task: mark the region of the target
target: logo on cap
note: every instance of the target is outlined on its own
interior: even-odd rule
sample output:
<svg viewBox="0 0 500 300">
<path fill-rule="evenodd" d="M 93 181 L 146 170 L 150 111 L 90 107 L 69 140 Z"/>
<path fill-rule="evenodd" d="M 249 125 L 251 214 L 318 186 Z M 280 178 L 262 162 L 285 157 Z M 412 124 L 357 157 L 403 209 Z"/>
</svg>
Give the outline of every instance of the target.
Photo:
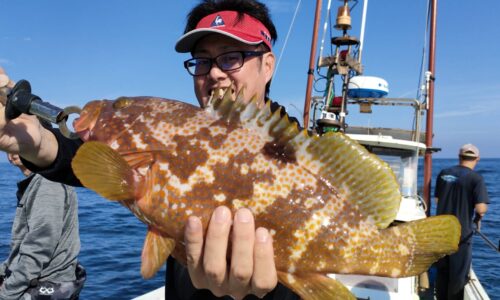
<svg viewBox="0 0 500 300">
<path fill-rule="evenodd" d="M 213 27 L 224 26 L 225 24 L 221 16 L 219 15 L 218 14 L 212 22 L 210 26 L 211 27 Z"/>
<path fill-rule="evenodd" d="M 270 43 L 272 39 L 271 38 L 265 31 L 261 30 L 260 33 L 263 37 L 263 38 L 269 42 Z"/>
</svg>

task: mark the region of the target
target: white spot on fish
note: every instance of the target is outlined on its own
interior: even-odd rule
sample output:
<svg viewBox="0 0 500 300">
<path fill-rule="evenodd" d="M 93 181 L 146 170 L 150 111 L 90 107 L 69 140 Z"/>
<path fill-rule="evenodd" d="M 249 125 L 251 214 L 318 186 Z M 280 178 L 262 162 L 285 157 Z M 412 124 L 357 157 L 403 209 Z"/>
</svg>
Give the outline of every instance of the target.
<svg viewBox="0 0 500 300">
<path fill-rule="evenodd" d="M 401 235 L 399 228 L 395 227 L 392 228 L 392 229 L 395 235 L 398 237 Z"/>
<path fill-rule="evenodd" d="M 312 208 L 313 205 L 316 204 L 316 199 L 314 198 L 307 198 L 305 202 L 304 203 L 305 207 L 308 209 Z"/>
<path fill-rule="evenodd" d="M 167 163 L 158 163 L 159 169 L 159 170 L 164 171 L 169 171 L 169 164 Z"/>
<path fill-rule="evenodd" d="M 114 143 L 111 143 L 110 147 L 115 150 L 117 150 L 120 146 L 117 140 L 116 140 L 114 141 L 112 142 Z"/>
<path fill-rule="evenodd" d="M 405 245 L 400 244 L 398 247 L 399 252 L 403 255 L 405 256 L 409 254 L 410 252 L 408 248 L 409 247 L 403 246 Z"/>
<path fill-rule="evenodd" d="M 391 277 L 398 277 L 401 272 L 399 269 L 393 268 L 395 269 L 392 269 L 391 273 Z"/>
<path fill-rule="evenodd" d="M 236 210 L 240 208 L 245 207 L 245 202 L 239 199 L 234 199 L 232 202 L 232 203 L 233 206 Z"/>
<path fill-rule="evenodd" d="M 134 143 L 136 148 L 139 149 L 143 149 L 143 150 L 147 148 L 148 146 L 149 145 L 145 144 L 141 138 L 141 134 L 133 134 L 132 136 L 132 140 Z"/>
<path fill-rule="evenodd" d="M 247 175 L 249 170 L 249 166 L 246 164 L 242 164 L 241 166 L 240 173 L 243 175 Z"/>
<path fill-rule="evenodd" d="M 186 212 L 185 212 L 187 216 L 188 216 L 192 215 L 193 211 L 191 210 L 186 210 Z"/>
<path fill-rule="evenodd" d="M 377 263 L 370 268 L 369 273 L 369 274 L 373 275 L 377 273 L 379 265 L 378 261 Z"/>
<path fill-rule="evenodd" d="M 218 202 L 223 202 L 227 199 L 226 198 L 225 194 L 222 193 L 214 195 L 214 200 Z"/>
<path fill-rule="evenodd" d="M 223 127 L 219 126 L 212 126 L 208 128 L 212 137 L 216 137 L 218 135 L 225 135 L 227 131 L 227 129 Z"/>
<path fill-rule="evenodd" d="M 325 269 L 326 265 L 325 261 L 321 260 L 318 264 L 317 270 L 318 272 L 324 269 Z"/>
<path fill-rule="evenodd" d="M 168 181 L 168 183 L 169 185 L 177 190 L 180 195 L 184 195 L 187 191 L 188 192 L 192 190 L 192 185 L 188 183 L 186 184 L 181 183 L 179 178 L 176 176 L 171 175 Z"/>
</svg>

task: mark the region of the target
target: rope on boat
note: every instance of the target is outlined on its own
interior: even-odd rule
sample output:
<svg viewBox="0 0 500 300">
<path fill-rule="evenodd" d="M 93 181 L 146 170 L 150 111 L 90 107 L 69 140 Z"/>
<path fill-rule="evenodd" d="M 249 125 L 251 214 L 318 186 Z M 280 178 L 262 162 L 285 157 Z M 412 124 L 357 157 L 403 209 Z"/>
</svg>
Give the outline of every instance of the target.
<svg viewBox="0 0 500 300">
<path fill-rule="evenodd" d="M 298 2 L 288 31 L 282 48 L 276 66 L 274 74 L 274 78 L 276 78 L 280 62 L 285 51 L 287 43 L 288 40 L 294 24 L 301 2 L 301 0 L 298 0 Z"/>
</svg>

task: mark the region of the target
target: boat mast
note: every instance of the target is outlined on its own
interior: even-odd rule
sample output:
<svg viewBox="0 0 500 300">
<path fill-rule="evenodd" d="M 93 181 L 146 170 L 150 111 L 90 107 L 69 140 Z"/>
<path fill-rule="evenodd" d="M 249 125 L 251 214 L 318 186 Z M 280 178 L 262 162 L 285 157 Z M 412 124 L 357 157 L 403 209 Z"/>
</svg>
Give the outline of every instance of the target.
<svg viewBox="0 0 500 300">
<path fill-rule="evenodd" d="M 314 77 L 314 69 L 315 63 L 316 47 L 318 34 L 318 30 L 320 19 L 322 0 L 316 0 L 316 8 L 314 24 L 313 31 L 313 35 L 311 44 L 310 61 L 309 59 L 308 77 L 307 82 L 306 95 L 304 107 L 303 120 L 303 128 L 307 129 L 308 128 L 310 109 L 312 93 L 312 88 Z"/>
<path fill-rule="evenodd" d="M 426 140 L 425 140 L 427 149 L 425 154 L 424 167 L 424 198 L 427 209 L 426 213 L 430 216 L 431 192 L 432 164 L 432 158 L 433 146 L 432 142 L 433 134 L 433 110 L 434 98 L 435 64 L 436 33 L 437 5 L 437 0 L 431 0 L 431 7 L 430 33 L 429 40 L 429 61 L 428 70 L 430 73 L 429 87 L 427 93 L 428 97 L 426 103 L 427 114 L 426 115 Z"/>
</svg>

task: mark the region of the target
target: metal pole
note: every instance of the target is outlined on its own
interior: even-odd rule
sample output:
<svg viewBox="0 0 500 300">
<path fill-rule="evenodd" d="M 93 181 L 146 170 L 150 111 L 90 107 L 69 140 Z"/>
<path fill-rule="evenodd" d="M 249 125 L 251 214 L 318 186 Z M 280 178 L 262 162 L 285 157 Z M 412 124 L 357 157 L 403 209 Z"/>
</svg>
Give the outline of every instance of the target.
<svg viewBox="0 0 500 300">
<path fill-rule="evenodd" d="M 303 123 L 304 128 L 308 130 L 309 116 L 312 93 L 312 88 L 314 77 L 314 71 L 316 50 L 317 38 L 318 34 L 318 30 L 320 19 L 322 0 L 316 0 L 316 8 L 314 24 L 313 31 L 313 35 L 311 44 L 311 48 L 309 64 L 307 84 L 305 102 L 304 106 Z"/>
<path fill-rule="evenodd" d="M 431 79 L 429 83 L 428 100 L 426 120 L 426 144 L 427 150 L 425 154 L 424 171 L 424 199 L 426 203 L 427 211 L 427 215 L 430 215 L 431 203 L 431 189 L 432 167 L 432 152 L 431 150 L 433 146 L 432 142 L 433 132 L 433 114 L 434 94 L 435 72 L 435 59 L 436 37 L 437 2 L 437 0 L 432 0 L 431 7 L 431 18 L 429 44 L 429 71 L 431 74 Z"/>
</svg>

